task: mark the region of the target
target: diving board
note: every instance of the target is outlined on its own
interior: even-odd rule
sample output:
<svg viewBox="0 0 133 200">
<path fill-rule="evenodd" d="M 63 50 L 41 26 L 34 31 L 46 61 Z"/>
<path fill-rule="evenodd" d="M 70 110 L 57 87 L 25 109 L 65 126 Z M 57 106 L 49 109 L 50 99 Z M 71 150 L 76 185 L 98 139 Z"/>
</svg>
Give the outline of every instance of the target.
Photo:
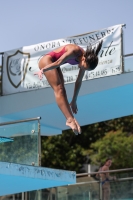
<svg viewBox="0 0 133 200">
<path fill-rule="evenodd" d="M 36 190 L 60 186 L 71 184 L 75 184 L 76 182 L 76 172 L 72 171 L 61 170 L 48 168 L 31 166 L 18 164 L 5 162 L 0 162 L 0 178 L 2 185 L 1 183 L 0 190 L 0 196 L 1 196 L 23 192 Z"/>
</svg>

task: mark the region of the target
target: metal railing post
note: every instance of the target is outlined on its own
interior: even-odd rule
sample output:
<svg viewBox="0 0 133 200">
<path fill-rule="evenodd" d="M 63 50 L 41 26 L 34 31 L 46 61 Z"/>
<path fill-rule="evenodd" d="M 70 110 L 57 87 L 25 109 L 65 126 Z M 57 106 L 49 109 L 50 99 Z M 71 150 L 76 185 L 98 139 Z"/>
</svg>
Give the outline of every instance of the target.
<svg viewBox="0 0 133 200">
<path fill-rule="evenodd" d="M 27 198 L 27 192 L 25 192 L 25 200 L 29 200 Z"/>
<path fill-rule="evenodd" d="M 2 95 L 2 83 L 3 75 L 2 77 L 3 73 L 3 69 L 4 57 L 4 53 L 0 53 L 2 55 L 2 59 L 1 72 L 1 78 L 0 83 L 1 81 L 0 86 L 0 95 Z"/>
<path fill-rule="evenodd" d="M 99 200 L 102 200 L 102 178 L 100 176 L 99 185 Z"/>
<path fill-rule="evenodd" d="M 55 187 L 55 200 L 59 200 L 57 198 L 57 187 Z"/>
<path fill-rule="evenodd" d="M 40 121 L 38 119 L 38 165 L 41 166 L 41 136 L 40 129 L 41 131 L 40 126 Z"/>
<path fill-rule="evenodd" d="M 49 199 L 50 200 L 52 200 L 52 188 L 50 188 L 50 191 L 49 196 L 50 194 Z"/>
<path fill-rule="evenodd" d="M 42 190 L 38 190 L 37 193 L 37 199 L 40 200 L 42 199 Z"/>
<path fill-rule="evenodd" d="M 22 194 L 22 200 L 24 200 L 24 191 Z"/>
<path fill-rule="evenodd" d="M 122 72 L 123 74 L 125 70 L 124 69 L 124 60 L 123 55 L 124 51 L 124 47 L 123 34 L 123 28 L 121 28 L 121 62 L 122 68 Z"/>
</svg>

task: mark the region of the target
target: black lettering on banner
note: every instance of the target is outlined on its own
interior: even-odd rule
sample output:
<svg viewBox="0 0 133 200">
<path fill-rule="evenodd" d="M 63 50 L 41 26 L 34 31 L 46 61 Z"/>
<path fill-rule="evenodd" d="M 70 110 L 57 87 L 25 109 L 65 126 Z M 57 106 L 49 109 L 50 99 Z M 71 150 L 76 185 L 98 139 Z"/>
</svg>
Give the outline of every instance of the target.
<svg viewBox="0 0 133 200">
<path fill-rule="evenodd" d="M 79 70 L 78 66 L 73 65 L 75 66 L 73 66 L 72 64 L 72 70 Z"/>
<path fill-rule="evenodd" d="M 79 38 L 80 43 L 83 44 L 83 39 L 81 38 Z"/>
<path fill-rule="evenodd" d="M 85 79 L 88 80 L 89 76 L 88 77 L 88 73 L 85 74 Z"/>
<path fill-rule="evenodd" d="M 37 84 L 34 82 L 32 87 L 35 88 L 37 88 Z"/>
<path fill-rule="evenodd" d="M 72 82 L 73 80 L 73 76 L 68 76 L 66 82 Z"/>
<path fill-rule="evenodd" d="M 62 40 L 62 41 L 65 45 L 66 41 L 66 40 Z"/>
<path fill-rule="evenodd" d="M 40 47 L 41 50 L 46 48 L 42 45 Z"/>
<path fill-rule="evenodd" d="M 86 42 L 84 43 L 88 43 L 88 38 L 87 37 L 83 37 L 83 40 Z"/>
<path fill-rule="evenodd" d="M 62 67 L 61 69 L 62 73 L 65 73 L 65 67 Z"/>
<path fill-rule="evenodd" d="M 108 64 L 112 63 L 112 60 L 108 60 Z"/>
<path fill-rule="evenodd" d="M 60 47 L 61 46 L 60 42 L 57 42 L 57 46 Z"/>
<path fill-rule="evenodd" d="M 122 70 L 121 69 L 120 66 L 117 67 L 118 71 Z"/>
<path fill-rule="evenodd" d="M 47 80 L 43 80 L 45 81 L 42 81 L 44 87 L 45 86 L 49 86 L 49 82 Z"/>
<path fill-rule="evenodd" d="M 107 30 L 107 34 L 110 34 L 111 32 L 111 30 Z"/>
<path fill-rule="evenodd" d="M 41 88 L 42 86 L 41 82 L 37 82 L 36 86 L 38 87 L 36 88 Z"/>
<path fill-rule="evenodd" d="M 101 75 L 107 75 L 107 69 L 105 69 L 101 71 Z"/>
<path fill-rule="evenodd" d="M 94 35 L 90 36 L 89 37 L 90 41 L 95 41 Z"/>
<path fill-rule="evenodd" d="M 32 89 L 33 88 L 34 89 L 43 87 L 42 86 L 42 82 L 38 81 L 40 82 L 34 82 L 33 84 L 29 83 L 26 83 L 27 90 L 28 89 Z"/>
<path fill-rule="evenodd" d="M 102 37 L 106 36 L 105 32 L 101 32 Z"/>
<path fill-rule="evenodd" d="M 70 76 L 69 78 L 70 82 L 73 81 L 73 76 Z"/>
<path fill-rule="evenodd" d="M 97 40 L 101 39 L 99 35 L 100 34 L 95 34 L 97 39 Z"/>
<path fill-rule="evenodd" d="M 52 42 L 52 48 L 55 48 L 56 46 L 55 42 Z"/>
<path fill-rule="evenodd" d="M 114 32 L 114 28 L 112 28 L 111 32 L 112 30 L 112 34 Z"/>
<path fill-rule="evenodd" d="M 77 80 L 78 75 L 75 75 L 75 76 Z"/>
<path fill-rule="evenodd" d="M 94 72 L 90 72 L 89 74 L 89 78 L 94 78 L 94 74 L 95 76 Z"/>
<path fill-rule="evenodd" d="M 96 76 L 100 76 L 100 72 L 98 71 L 96 71 Z"/>
<path fill-rule="evenodd" d="M 34 47 L 34 50 L 37 51 L 39 50 L 39 46 L 38 45 Z"/>
<path fill-rule="evenodd" d="M 121 71 L 121 70 L 120 66 L 116 66 L 118 67 L 112 68 L 112 73 L 117 73 Z"/>
<path fill-rule="evenodd" d="M 31 83 L 27 83 L 27 85 L 26 83 L 27 89 L 32 89 L 32 87 Z"/>
<path fill-rule="evenodd" d="M 49 49 L 51 46 L 51 44 L 49 43 L 46 44 L 46 49 Z"/>
<path fill-rule="evenodd" d="M 58 47 L 62 46 L 61 45 L 59 41 L 57 42 L 50 42 L 45 44 L 41 44 L 34 47 L 34 49 L 35 51 L 39 51 L 52 48 Z"/>
<path fill-rule="evenodd" d="M 83 77 L 83 80 L 88 80 L 89 78 L 88 71 L 85 71 L 85 73 Z"/>
<path fill-rule="evenodd" d="M 66 82 L 69 82 L 69 77 L 66 77 Z"/>
<path fill-rule="evenodd" d="M 112 63 L 112 60 L 104 60 L 106 61 L 101 61 L 97 64 L 100 65 L 108 64 Z"/>
<path fill-rule="evenodd" d="M 71 39 L 70 39 L 67 40 L 71 45 L 72 41 Z"/>
<path fill-rule="evenodd" d="M 78 44 L 76 41 L 76 39 L 73 39 L 74 44 Z"/>
<path fill-rule="evenodd" d="M 97 78 L 102 76 L 106 76 L 107 74 L 107 69 L 105 69 L 103 70 L 89 73 L 89 77 L 90 79 Z"/>
<path fill-rule="evenodd" d="M 74 65 L 67 67 L 62 67 L 61 69 L 62 73 L 64 73 L 68 71 L 71 71 L 78 70 L 78 66 L 72 66 Z"/>
<path fill-rule="evenodd" d="M 109 47 L 110 49 L 112 42 L 113 44 L 113 40 L 107 48 L 107 51 L 106 51 L 105 55 L 106 57 L 109 50 Z"/>
<path fill-rule="evenodd" d="M 110 50 L 109 55 L 113 55 L 111 54 L 115 53 L 115 46 L 114 48 Z"/>
<path fill-rule="evenodd" d="M 113 40 L 109 45 L 108 47 L 102 47 L 106 49 L 105 50 L 103 49 L 101 50 L 100 57 L 111 55 L 114 53 L 115 53 L 115 47 L 114 46 L 117 46 L 118 44 L 117 45 L 113 45 L 113 47 L 112 49 L 112 46 Z"/>
<path fill-rule="evenodd" d="M 113 67 L 112 69 L 112 73 L 116 73 L 116 71 Z"/>
<path fill-rule="evenodd" d="M 100 58 L 101 57 L 103 57 L 104 50 L 101 50 Z"/>
</svg>

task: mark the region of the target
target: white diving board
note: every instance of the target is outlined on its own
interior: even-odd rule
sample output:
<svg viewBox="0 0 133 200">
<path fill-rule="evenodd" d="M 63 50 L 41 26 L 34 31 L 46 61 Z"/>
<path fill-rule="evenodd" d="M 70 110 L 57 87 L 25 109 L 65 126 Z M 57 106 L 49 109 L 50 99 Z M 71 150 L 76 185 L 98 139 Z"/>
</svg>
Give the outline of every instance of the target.
<svg viewBox="0 0 133 200">
<path fill-rule="evenodd" d="M 7 194 L 12 194 L 29 191 L 38 190 L 46 188 L 49 188 L 61 186 L 71 184 L 75 184 L 76 182 L 76 172 L 72 171 L 61 170 L 48 168 L 31 166 L 4 162 L 0 162 L 0 179 L 1 183 L 0 188 L 0 196 L 9 195 Z"/>
</svg>

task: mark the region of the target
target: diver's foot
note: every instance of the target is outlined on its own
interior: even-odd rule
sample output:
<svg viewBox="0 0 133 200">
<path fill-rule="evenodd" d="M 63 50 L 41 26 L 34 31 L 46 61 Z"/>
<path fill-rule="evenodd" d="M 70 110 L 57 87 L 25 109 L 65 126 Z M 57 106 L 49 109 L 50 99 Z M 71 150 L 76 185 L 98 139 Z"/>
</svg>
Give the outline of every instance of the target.
<svg viewBox="0 0 133 200">
<path fill-rule="evenodd" d="M 79 125 L 75 119 L 73 118 L 69 119 L 67 119 L 66 124 L 68 126 L 72 129 L 76 136 L 77 135 L 79 134 L 77 133 L 81 133 L 81 130 Z"/>
<path fill-rule="evenodd" d="M 81 128 L 76 119 L 74 118 L 76 124 L 78 129 L 78 133 L 81 134 L 82 130 L 81 132 Z"/>
</svg>

